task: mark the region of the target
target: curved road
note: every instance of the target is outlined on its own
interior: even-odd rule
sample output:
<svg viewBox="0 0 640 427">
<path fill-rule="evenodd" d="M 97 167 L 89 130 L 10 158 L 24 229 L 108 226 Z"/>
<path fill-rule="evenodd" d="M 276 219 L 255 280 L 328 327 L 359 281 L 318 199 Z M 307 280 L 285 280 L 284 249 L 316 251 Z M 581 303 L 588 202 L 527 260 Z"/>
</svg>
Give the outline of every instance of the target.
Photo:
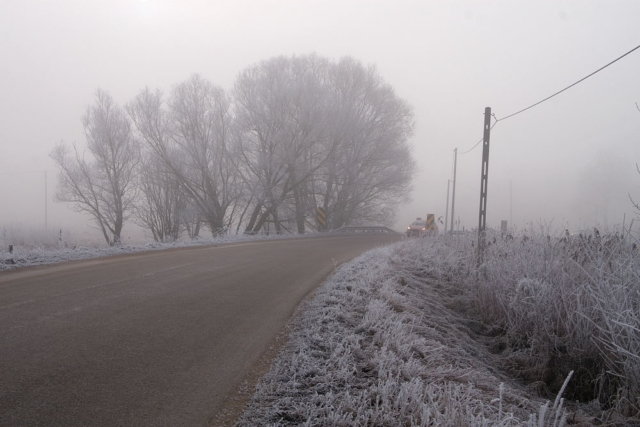
<svg viewBox="0 0 640 427">
<path fill-rule="evenodd" d="M 0 273 L 0 425 L 21 426 L 197 426 L 209 424 L 226 400 L 273 342 L 302 299 L 319 284 L 336 266 L 371 248 L 393 242 L 397 237 L 379 235 L 294 239 L 159 251 L 61 264 Z"/>
</svg>

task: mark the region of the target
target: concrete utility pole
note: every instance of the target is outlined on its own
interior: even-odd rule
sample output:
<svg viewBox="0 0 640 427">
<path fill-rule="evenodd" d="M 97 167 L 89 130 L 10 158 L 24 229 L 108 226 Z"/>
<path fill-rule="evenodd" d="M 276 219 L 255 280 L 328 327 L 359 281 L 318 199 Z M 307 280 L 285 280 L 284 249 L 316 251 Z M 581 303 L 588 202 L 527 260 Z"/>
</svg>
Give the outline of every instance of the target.
<svg viewBox="0 0 640 427">
<path fill-rule="evenodd" d="M 454 167 L 453 184 L 452 199 L 451 220 L 451 228 L 450 232 L 453 236 L 454 226 L 455 203 L 456 176 L 457 162 L 457 148 L 455 148 L 454 151 Z"/>
<path fill-rule="evenodd" d="M 483 260 L 483 254 L 485 245 L 486 223 L 487 194 L 488 180 L 489 147 L 490 141 L 491 117 L 491 108 L 486 106 L 485 110 L 484 121 L 483 146 L 481 176 L 481 184 L 480 201 L 478 235 L 478 265 L 482 264 Z"/>
<path fill-rule="evenodd" d="M 450 185 L 451 181 L 449 180 L 448 179 L 447 190 L 447 196 L 446 207 L 445 220 L 444 231 L 445 235 L 446 235 L 448 227 L 448 222 L 449 202 L 449 197 Z"/>
</svg>

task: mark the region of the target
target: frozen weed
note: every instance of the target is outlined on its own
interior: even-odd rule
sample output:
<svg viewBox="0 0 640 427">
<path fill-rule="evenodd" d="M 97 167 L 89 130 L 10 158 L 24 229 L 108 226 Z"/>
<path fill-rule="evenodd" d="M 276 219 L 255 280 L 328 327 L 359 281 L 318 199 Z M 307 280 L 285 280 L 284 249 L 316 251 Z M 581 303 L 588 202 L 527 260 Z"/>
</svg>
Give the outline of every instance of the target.
<svg viewBox="0 0 640 427">
<path fill-rule="evenodd" d="M 593 235 L 551 237 L 540 234 L 512 239 L 494 239 L 487 250 L 481 278 L 465 282 L 485 320 L 504 332 L 506 340 L 503 353 L 513 369 L 525 380 L 542 384 L 542 390 L 552 394 L 557 393 L 570 370 L 575 372 L 565 392 L 568 398 L 585 402 L 597 400 L 605 411 L 602 417 L 612 420 L 622 417 L 637 423 L 640 416 L 640 301 L 640 265 L 636 246 L 616 234 L 602 235 L 595 229 Z"/>
</svg>

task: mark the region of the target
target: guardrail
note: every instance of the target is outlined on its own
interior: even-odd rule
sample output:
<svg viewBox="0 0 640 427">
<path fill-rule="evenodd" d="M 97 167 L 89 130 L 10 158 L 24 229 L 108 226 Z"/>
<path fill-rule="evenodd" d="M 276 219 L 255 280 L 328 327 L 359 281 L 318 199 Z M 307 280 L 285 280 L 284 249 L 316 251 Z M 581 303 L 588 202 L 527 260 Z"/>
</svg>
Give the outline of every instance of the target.
<svg viewBox="0 0 640 427">
<path fill-rule="evenodd" d="M 387 227 L 381 226 L 346 226 L 332 231 L 335 233 L 359 233 L 357 232 L 366 233 L 379 233 L 396 234 L 400 234 L 395 231 Z"/>
</svg>

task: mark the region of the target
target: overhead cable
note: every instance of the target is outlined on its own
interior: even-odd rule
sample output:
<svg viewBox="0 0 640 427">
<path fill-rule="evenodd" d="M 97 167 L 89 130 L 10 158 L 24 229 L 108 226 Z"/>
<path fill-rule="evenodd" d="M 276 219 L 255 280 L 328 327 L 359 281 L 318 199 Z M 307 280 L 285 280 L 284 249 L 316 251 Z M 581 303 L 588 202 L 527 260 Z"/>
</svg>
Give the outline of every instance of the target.
<svg viewBox="0 0 640 427">
<path fill-rule="evenodd" d="M 540 101 L 525 108 L 500 119 L 497 119 L 497 121 L 502 121 L 512 117 L 530 109 L 546 101 L 567 90 L 599 72 L 616 62 L 640 48 L 640 45 L 636 46 L 636 47 L 619 57 L 595 71 L 572 84 Z"/>
<path fill-rule="evenodd" d="M 483 141 L 484 137 L 483 137 L 472 147 L 469 149 L 463 152 L 457 153 L 460 154 L 460 155 L 468 153 L 474 149 Z M 492 113 L 494 120 L 496 120 L 490 128 L 491 131 L 496 124 L 497 124 L 498 120 L 495 116 L 496 115 Z"/>
<path fill-rule="evenodd" d="M 640 44 L 634 48 L 619 57 L 607 64 L 586 76 L 561 90 L 525 108 L 499 119 L 493 113 L 492 115 L 495 120 L 494 124 L 491 126 L 490 130 L 499 122 L 513 117 L 538 105 L 554 97 L 576 85 L 599 72 L 623 58 L 635 51 L 640 49 Z M 474 146 L 467 150 L 457 154 L 465 154 L 470 152 L 476 148 L 483 140 L 482 137 Z M 640 107 L 637 108 L 640 110 Z"/>
</svg>

